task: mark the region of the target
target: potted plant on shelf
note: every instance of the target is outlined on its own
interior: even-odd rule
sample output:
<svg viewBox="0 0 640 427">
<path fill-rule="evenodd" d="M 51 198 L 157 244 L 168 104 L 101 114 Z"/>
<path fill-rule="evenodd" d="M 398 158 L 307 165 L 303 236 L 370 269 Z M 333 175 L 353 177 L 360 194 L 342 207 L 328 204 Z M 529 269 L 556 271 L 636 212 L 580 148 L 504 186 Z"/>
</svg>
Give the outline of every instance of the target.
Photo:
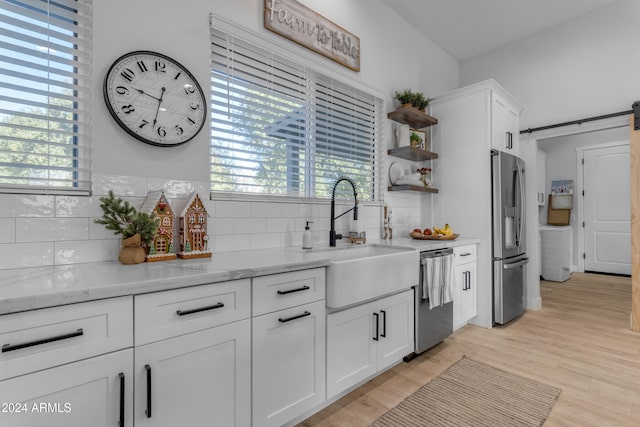
<svg viewBox="0 0 640 427">
<path fill-rule="evenodd" d="M 152 241 L 158 226 L 157 219 L 154 214 L 149 215 L 138 211 L 126 201 L 115 197 L 113 192 L 109 191 L 107 196 L 100 198 L 103 215 L 101 219 L 95 219 L 96 223 L 105 225 L 108 230 L 112 230 L 117 235 L 122 235 L 122 247 L 119 254 L 118 259 L 122 264 L 137 264 L 143 262 L 146 256 L 146 249 Z"/>
<path fill-rule="evenodd" d="M 423 141 L 423 139 L 417 132 L 413 131 L 412 131 L 410 135 L 410 146 L 413 147 L 420 147 Z"/>
<path fill-rule="evenodd" d="M 411 107 L 416 108 L 423 111 L 429 105 L 430 99 L 426 97 L 422 92 L 414 92 L 409 89 L 405 89 L 401 92 L 395 92 L 395 98 L 399 101 L 403 108 Z"/>
</svg>

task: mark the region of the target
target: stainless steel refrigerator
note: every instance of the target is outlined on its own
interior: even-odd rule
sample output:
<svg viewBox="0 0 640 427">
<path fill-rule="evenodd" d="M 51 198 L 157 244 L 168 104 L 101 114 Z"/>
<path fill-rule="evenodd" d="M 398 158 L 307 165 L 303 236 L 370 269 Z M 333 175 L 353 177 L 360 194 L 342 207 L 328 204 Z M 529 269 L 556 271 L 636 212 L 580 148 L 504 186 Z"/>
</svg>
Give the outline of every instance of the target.
<svg viewBox="0 0 640 427">
<path fill-rule="evenodd" d="M 492 162 L 492 167 L 493 261 L 493 322 L 499 324 L 505 324 L 524 313 L 523 295 L 526 283 L 526 267 L 528 260 L 526 253 L 525 224 L 525 161 L 508 153 L 492 150 L 491 154 Z"/>
</svg>

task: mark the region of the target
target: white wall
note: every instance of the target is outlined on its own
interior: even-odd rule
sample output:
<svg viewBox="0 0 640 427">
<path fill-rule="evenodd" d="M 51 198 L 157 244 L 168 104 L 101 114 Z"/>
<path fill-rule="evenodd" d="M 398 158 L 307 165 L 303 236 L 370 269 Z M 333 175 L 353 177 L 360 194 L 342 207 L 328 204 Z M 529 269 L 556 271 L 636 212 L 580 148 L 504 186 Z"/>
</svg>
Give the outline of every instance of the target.
<svg viewBox="0 0 640 427">
<path fill-rule="evenodd" d="M 188 2 L 159 2 L 152 0 L 113 0 L 94 2 L 94 103 L 94 171 L 101 173 L 169 177 L 176 179 L 207 181 L 209 172 L 208 157 L 208 132 L 204 131 L 184 146 L 162 149 L 137 142 L 122 131 L 109 115 L 102 98 L 101 83 L 108 68 L 115 59 L 126 52 L 143 49 L 159 51 L 173 57 L 187 67 L 203 85 L 209 78 L 209 13 L 213 12 L 280 43 L 286 43 L 293 53 L 308 51 L 264 29 L 262 20 L 263 0 L 192 0 Z M 349 79 L 360 82 L 387 96 L 389 103 L 394 91 L 406 86 L 422 90 L 428 93 L 452 89 L 457 86 L 457 62 L 411 28 L 379 1 L 354 0 L 339 2 L 310 0 L 302 2 L 361 38 L 361 73 L 356 73 L 315 55 L 325 66 Z M 418 66 L 402 66 L 403 62 L 411 62 L 410 57 L 418 57 L 422 63 L 432 62 L 434 78 L 425 83 L 425 74 Z"/>
<path fill-rule="evenodd" d="M 394 92 L 406 87 L 422 91 L 428 96 L 456 88 L 458 84 L 458 62 L 411 27 L 379 0 L 346 0 L 338 2 L 307 0 L 303 3 L 359 37 L 361 41 L 361 73 L 355 73 L 263 29 L 264 0 L 191 0 L 187 2 L 160 2 L 153 0 L 112 0 L 94 2 L 93 59 L 93 197 L 0 195 L 0 269 L 9 268 L 114 260 L 118 249 L 118 240 L 103 227 L 93 223 L 93 219 L 101 215 L 98 198 L 110 188 L 139 207 L 147 191 L 167 188 L 171 198 L 184 198 L 189 191 L 197 190 L 203 197 L 208 193 L 209 159 L 209 132 L 205 129 L 184 146 L 160 148 L 138 142 L 122 130 L 110 116 L 103 101 L 102 88 L 104 76 L 112 62 L 123 54 L 135 50 L 153 50 L 173 57 L 189 69 L 205 89 L 209 78 L 209 13 L 212 12 L 286 46 L 293 55 L 310 56 L 328 70 L 344 79 L 370 88 L 385 99 L 389 111 L 395 107 L 392 102 Z M 313 220 L 315 245 L 328 245 L 329 215 L 328 202 L 320 205 L 225 201 L 209 201 L 207 205 L 214 251 L 221 251 L 301 245 L 305 219 Z M 402 234 L 421 221 L 426 195 L 385 195 L 385 201 L 394 208 L 394 235 Z M 381 206 L 366 206 L 360 211 L 368 236 L 380 237 Z M 384 144 L 391 145 L 390 126 L 386 126 L 383 139 Z M 348 231 L 350 223 L 346 220 L 338 222 L 339 231 Z M 383 157 L 384 178 L 389 162 Z"/>
<path fill-rule="evenodd" d="M 460 66 L 460 80 L 461 86 L 491 78 L 495 79 L 522 103 L 524 108 L 520 123 L 521 129 L 530 128 L 577 119 L 628 110 L 634 101 L 640 99 L 640 79 L 637 74 L 640 67 L 640 56 L 638 52 L 638 24 L 640 20 L 640 3 L 636 0 L 621 0 L 561 25 L 462 62 Z"/>
</svg>

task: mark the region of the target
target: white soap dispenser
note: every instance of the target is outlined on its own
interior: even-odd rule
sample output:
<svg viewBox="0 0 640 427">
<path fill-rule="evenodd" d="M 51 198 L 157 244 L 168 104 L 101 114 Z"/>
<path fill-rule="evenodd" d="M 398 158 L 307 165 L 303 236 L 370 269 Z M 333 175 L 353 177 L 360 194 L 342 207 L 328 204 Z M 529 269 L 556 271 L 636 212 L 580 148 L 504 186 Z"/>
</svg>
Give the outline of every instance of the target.
<svg viewBox="0 0 640 427">
<path fill-rule="evenodd" d="M 304 230 L 303 237 L 303 243 L 302 248 L 305 249 L 312 249 L 312 244 L 313 240 L 309 225 L 309 224 L 314 222 L 310 221 L 306 221 L 305 232 Z"/>
</svg>

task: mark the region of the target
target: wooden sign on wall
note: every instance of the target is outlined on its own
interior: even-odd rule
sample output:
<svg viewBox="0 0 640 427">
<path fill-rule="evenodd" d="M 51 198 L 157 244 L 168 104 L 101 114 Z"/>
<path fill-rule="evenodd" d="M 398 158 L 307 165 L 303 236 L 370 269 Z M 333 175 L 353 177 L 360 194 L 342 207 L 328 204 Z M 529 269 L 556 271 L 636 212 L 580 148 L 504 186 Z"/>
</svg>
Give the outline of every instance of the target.
<svg viewBox="0 0 640 427">
<path fill-rule="evenodd" d="M 264 0 L 264 25 L 266 29 L 285 37 L 354 71 L 360 71 L 360 39 L 321 15 L 294 0 Z"/>
</svg>

